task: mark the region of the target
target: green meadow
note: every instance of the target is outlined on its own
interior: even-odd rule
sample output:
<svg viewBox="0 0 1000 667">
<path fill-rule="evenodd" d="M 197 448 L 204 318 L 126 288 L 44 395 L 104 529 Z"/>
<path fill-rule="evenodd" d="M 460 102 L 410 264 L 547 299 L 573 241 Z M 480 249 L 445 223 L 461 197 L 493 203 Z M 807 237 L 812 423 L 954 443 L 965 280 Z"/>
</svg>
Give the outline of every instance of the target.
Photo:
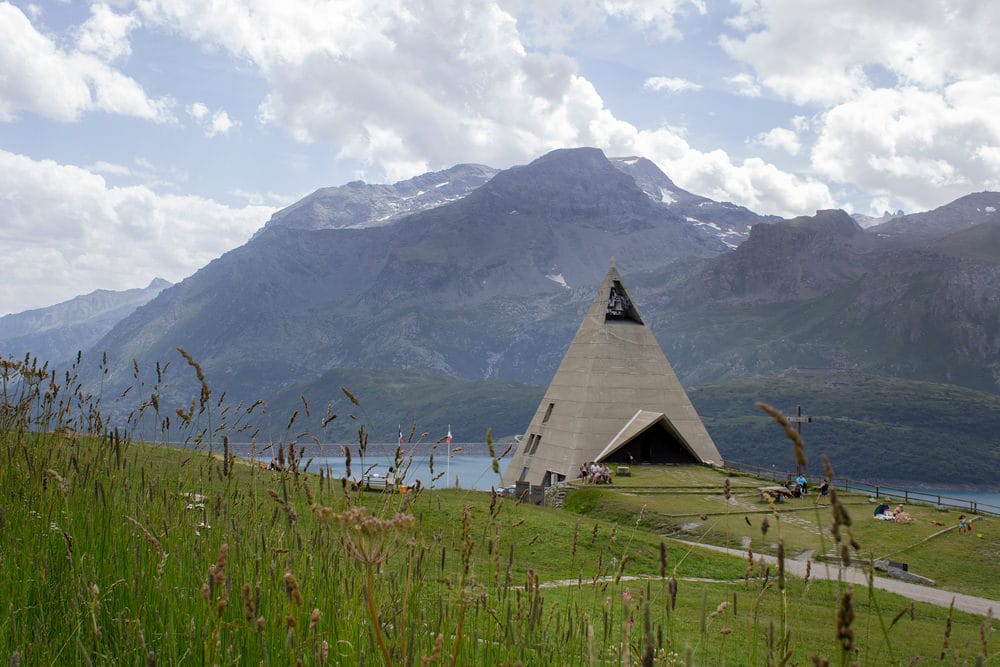
<svg viewBox="0 0 1000 667">
<path fill-rule="evenodd" d="M 976 525 L 983 539 L 932 534 L 955 523 L 957 514 L 912 505 L 913 523 L 899 526 L 872 521 L 869 499 L 847 495 L 819 507 L 811 497 L 771 505 L 760 500 L 756 479 L 699 467 L 636 467 L 609 486 L 572 489 L 562 509 L 537 507 L 485 492 L 454 490 L 365 491 L 345 479 L 301 472 L 309 456 L 309 439 L 262 443 L 251 461 L 233 457 L 219 425 L 252 420 L 255 406 L 225 406 L 202 381 L 202 394 L 181 408 L 160 406 L 155 394 L 140 401 L 128 425 L 178 419 L 190 433 L 184 448 L 133 440 L 126 430 L 107 428 L 98 399 L 84 394 L 71 374 L 62 379 L 35 365 L 5 360 L 0 380 L 0 585 L 0 661 L 13 665 L 81 664 L 606 665 L 909 665 L 923 663 L 1000 664 L 992 619 L 920 603 L 867 586 L 785 576 L 783 559 L 803 559 L 839 568 L 845 549 L 855 566 L 883 557 L 905 562 L 946 589 L 997 598 L 998 564 L 993 518 Z M 720 554 L 691 544 L 701 542 L 749 550 L 751 557 Z M 762 552 L 780 556 L 773 566 L 752 557 Z M 283 469 L 270 471 L 259 463 L 280 457 Z"/>
</svg>

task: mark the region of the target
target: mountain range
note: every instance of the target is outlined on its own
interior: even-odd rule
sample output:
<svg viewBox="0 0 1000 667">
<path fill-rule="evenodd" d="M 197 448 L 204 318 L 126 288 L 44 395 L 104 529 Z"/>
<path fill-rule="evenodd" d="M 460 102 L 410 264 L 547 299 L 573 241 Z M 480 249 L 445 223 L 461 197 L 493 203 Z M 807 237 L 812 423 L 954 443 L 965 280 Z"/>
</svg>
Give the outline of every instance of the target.
<svg viewBox="0 0 1000 667">
<path fill-rule="evenodd" d="M 647 321 L 700 410 L 724 457 L 754 451 L 748 430 L 707 412 L 720 396 L 744 396 L 741 415 L 756 418 L 751 389 L 793 374 L 796 388 L 834 386 L 845 372 L 863 397 L 893 397 L 892 425 L 928 409 L 923 397 L 945 395 L 981 410 L 998 394 L 1000 337 L 1000 193 L 975 193 L 927 213 L 890 216 L 866 229 L 842 210 L 783 220 L 683 191 L 647 159 L 607 157 L 597 149 L 556 150 L 526 165 L 500 171 L 477 165 L 462 165 L 385 187 L 356 183 L 320 190 L 275 215 L 255 236 L 120 320 L 92 347 L 91 360 L 106 352 L 111 363 L 103 385 L 118 392 L 134 382 L 133 358 L 147 376 L 158 361 L 178 362 L 177 346 L 198 362 L 209 382 L 233 402 L 265 399 L 271 408 L 260 424 L 269 438 L 294 438 L 307 412 L 315 422 L 327 403 L 342 416 L 325 427 L 325 439 L 349 438 L 363 417 L 373 438 L 392 441 L 399 423 L 453 423 L 466 439 L 479 441 L 489 426 L 499 434 L 517 433 L 527 423 L 613 256 Z M 988 462 L 976 479 L 995 479 L 1000 470 L 984 422 L 951 435 L 971 461 Z M 142 388 L 183 407 L 198 393 L 195 374 L 174 368 L 171 380 Z M 885 475 L 851 455 L 851 470 L 871 476 Z M 837 452 L 836 432 L 816 444 Z M 962 393 L 929 391 L 931 385 L 962 387 Z M 296 410 L 303 414 L 293 430 L 287 416 Z M 361 405 L 352 404 L 340 388 L 348 386 Z M 912 480 L 933 473 L 919 464 Z"/>
<path fill-rule="evenodd" d="M 30 310 L 0 317 L 0 358 L 10 356 L 23 357 L 26 352 L 56 364 L 72 360 L 80 352 L 90 349 L 119 322 L 139 307 L 149 302 L 172 283 L 156 277 L 147 287 L 120 291 L 98 290 L 49 307 Z"/>
</svg>

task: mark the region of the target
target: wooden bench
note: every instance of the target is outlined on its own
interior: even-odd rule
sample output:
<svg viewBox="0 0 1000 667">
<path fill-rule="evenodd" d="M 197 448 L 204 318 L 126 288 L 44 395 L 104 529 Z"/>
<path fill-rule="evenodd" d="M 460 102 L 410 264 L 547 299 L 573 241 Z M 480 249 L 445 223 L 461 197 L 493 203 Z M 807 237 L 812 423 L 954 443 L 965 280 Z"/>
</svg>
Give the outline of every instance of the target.
<svg viewBox="0 0 1000 667">
<path fill-rule="evenodd" d="M 630 476 L 630 466 L 623 466 L 621 465 L 617 467 L 616 476 Z"/>
</svg>

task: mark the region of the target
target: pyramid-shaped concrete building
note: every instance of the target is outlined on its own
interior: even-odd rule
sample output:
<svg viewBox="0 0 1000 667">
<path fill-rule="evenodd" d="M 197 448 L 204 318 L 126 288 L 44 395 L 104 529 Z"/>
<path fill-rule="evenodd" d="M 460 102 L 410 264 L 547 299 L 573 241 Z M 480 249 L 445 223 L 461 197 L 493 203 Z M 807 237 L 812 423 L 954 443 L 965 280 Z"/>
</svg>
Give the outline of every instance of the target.
<svg viewBox="0 0 1000 667">
<path fill-rule="evenodd" d="M 657 342 L 622 283 L 620 273 L 612 266 L 604 279 L 595 298 L 547 390 L 504 475 L 501 483 L 513 486 L 517 481 L 546 486 L 578 476 L 581 465 L 594 461 L 609 463 L 693 463 L 722 464 L 721 456 Z"/>
</svg>

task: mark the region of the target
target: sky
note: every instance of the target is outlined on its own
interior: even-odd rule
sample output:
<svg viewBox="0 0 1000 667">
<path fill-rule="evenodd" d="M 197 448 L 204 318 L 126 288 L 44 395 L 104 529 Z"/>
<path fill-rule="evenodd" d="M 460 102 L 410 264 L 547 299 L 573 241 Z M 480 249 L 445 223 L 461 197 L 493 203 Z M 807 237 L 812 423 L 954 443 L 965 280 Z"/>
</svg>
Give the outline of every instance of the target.
<svg viewBox="0 0 1000 667">
<path fill-rule="evenodd" d="M 272 214 L 316 189 L 357 180 L 385 184 L 465 162 L 502 168 L 525 163 L 557 147 L 596 146 L 610 156 L 638 155 L 651 159 L 684 190 L 789 218 L 836 206 L 863 215 L 930 210 L 971 192 L 1000 189 L 1000 3 L 950 0 L 633 0 L 205 0 L 0 1 L 0 315 L 46 306 L 98 289 L 140 288 L 159 276 L 175 283 L 249 238 Z"/>
</svg>

